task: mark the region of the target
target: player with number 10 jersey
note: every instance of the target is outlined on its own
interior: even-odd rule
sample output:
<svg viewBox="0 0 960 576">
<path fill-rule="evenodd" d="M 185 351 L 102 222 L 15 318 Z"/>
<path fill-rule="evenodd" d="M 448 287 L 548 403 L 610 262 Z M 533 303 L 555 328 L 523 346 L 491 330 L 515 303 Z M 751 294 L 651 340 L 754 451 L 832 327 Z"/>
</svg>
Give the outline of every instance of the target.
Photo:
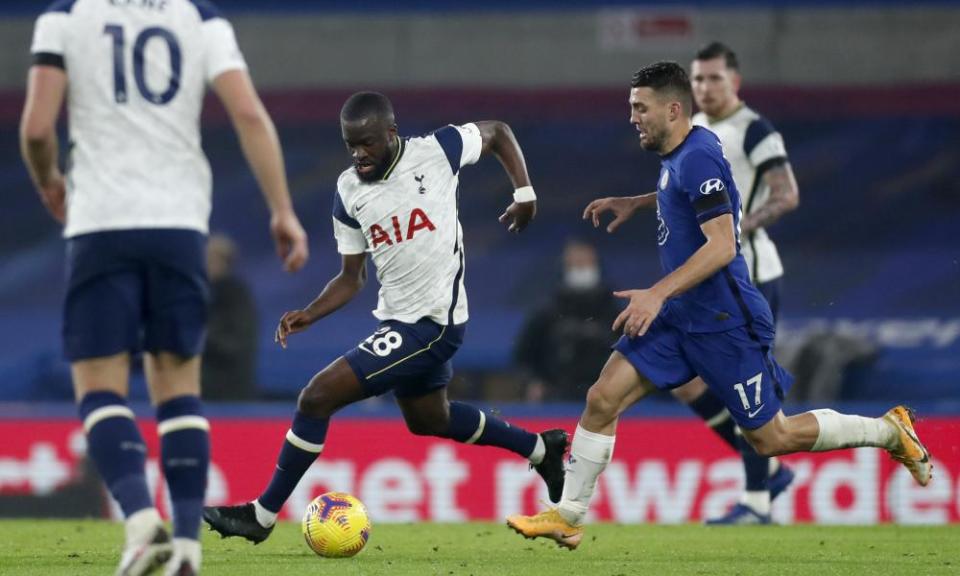
<svg viewBox="0 0 960 576">
<path fill-rule="evenodd" d="M 66 225 L 68 282 L 63 319 L 64 346 L 87 438 L 88 452 L 125 517 L 126 540 L 117 575 L 140 576 L 165 565 L 166 574 L 197 575 L 201 564 L 199 530 L 209 462 L 209 430 L 200 399 L 200 358 L 206 330 L 208 292 L 204 254 L 211 203 L 211 172 L 200 145 L 199 120 L 206 88 L 209 83 L 226 107 L 271 212 L 271 232 L 287 271 L 299 270 L 307 258 L 306 236 L 292 209 L 279 141 L 250 79 L 229 23 L 206 0 L 57 0 L 37 20 L 31 51 L 33 56 L 21 129 L 21 147 L 32 180 L 49 214 Z M 126 399 L 132 355 L 144 351 L 144 370 L 157 416 L 161 466 L 170 492 L 173 532 L 171 539 L 157 511 L 145 477 L 146 448 Z M 59 168 L 59 143 L 55 127 L 64 98 L 69 108 L 69 140 L 65 174 Z"/>
<path fill-rule="evenodd" d="M 184 228 L 206 233 L 211 204 L 211 171 L 200 145 L 199 119 L 207 84 L 226 70 L 247 69 L 230 24 L 205 2 L 176 1 L 152 3 L 159 8 L 129 8 L 126 2 L 80 0 L 60 3 L 38 19 L 31 51 L 39 63 L 61 61 L 69 79 L 70 132 L 68 197 L 69 217 L 64 232 L 66 238 L 93 231 L 143 227 L 156 228 Z"/>
</svg>

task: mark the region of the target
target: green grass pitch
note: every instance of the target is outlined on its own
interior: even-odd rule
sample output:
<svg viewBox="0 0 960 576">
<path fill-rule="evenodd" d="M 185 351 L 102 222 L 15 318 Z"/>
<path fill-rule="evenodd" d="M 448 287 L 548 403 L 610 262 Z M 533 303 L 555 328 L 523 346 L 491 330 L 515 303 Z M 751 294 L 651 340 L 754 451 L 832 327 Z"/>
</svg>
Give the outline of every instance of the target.
<svg viewBox="0 0 960 576">
<path fill-rule="evenodd" d="M 527 541 L 498 523 L 375 525 L 367 548 L 352 559 L 329 560 L 316 557 L 303 542 L 298 523 L 280 524 L 268 541 L 256 547 L 238 539 L 222 540 L 205 530 L 203 575 L 262 576 L 333 574 L 338 576 L 409 575 L 421 576 L 540 575 L 614 576 L 621 575 L 795 575 L 814 576 L 866 574 L 870 576 L 960 574 L 960 526 L 932 527 L 879 526 L 871 527 L 776 526 L 766 527 L 710 528 L 694 525 L 666 526 L 626 526 L 606 524 L 589 526 L 580 548 L 574 552 L 558 549 L 551 541 Z M 98 521 L 0 520 L 0 573 L 4 575 L 110 575 L 117 562 L 122 529 L 120 524 Z"/>
</svg>

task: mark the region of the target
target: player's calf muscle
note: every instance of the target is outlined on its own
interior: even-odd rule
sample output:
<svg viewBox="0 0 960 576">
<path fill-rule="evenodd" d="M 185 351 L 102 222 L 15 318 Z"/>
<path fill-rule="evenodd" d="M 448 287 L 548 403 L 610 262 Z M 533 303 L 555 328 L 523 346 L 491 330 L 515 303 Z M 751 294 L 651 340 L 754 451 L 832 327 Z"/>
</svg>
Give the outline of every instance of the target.
<svg viewBox="0 0 960 576">
<path fill-rule="evenodd" d="M 769 422 L 755 430 L 743 430 L 744 436 L 754 449 L 762 456 L 776 456 L 809 450 L 816 441 L 818 429 L 815 420 L 811 421 L 806 414 L 786 418 L 782 414 L 778 414 Z"/>
<path fill-rule="evenodd" d="M 420 436 L 429 436 L 446 437 L 449 430 L 449 420 L 438 421 L 419 418 L 407 418 L 406 423 L 408 429 L 412 434 Z"/>
</svg>

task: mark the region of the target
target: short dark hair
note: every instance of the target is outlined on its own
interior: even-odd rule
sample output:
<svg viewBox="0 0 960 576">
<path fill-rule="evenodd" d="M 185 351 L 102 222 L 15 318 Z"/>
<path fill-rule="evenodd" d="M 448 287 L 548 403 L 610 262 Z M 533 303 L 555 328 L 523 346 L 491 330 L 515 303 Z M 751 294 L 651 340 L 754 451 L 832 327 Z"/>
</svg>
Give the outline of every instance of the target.
<svg viewBox="0 0 960 576">
<path fill-rule="evenodd" d="M 645 66 L 634 73 L 631 84 L 632 88 L 648 87 L 657 92 L 669 92 L 679 100 L 683 107 L 684 112 L 689 115 L 692 110 L 692 92 L 689 78 L 684 68 L 674 61 L 662 61 Z"/>
<path fill-rule="evenodd" d="M 372 116 L 385 121 L 389 124 L 394 123 L 394 112 L 391 101 L 383 94 L 376 92 L 356 92 L 348 98 L 341 109 L 340 115 L 341 121 L 358 121 Z"/>
<path fill-rule="evenodd" d="M 700 61 L 711 60 L 722 57 L 725 61 L 726 67 L 730 69 L 739 70 L 740 66 L 736 53 L 728 46 L 718 41 L 713 41 L 701 48 L 697 53 L 695 59 Z"/>
</svg>

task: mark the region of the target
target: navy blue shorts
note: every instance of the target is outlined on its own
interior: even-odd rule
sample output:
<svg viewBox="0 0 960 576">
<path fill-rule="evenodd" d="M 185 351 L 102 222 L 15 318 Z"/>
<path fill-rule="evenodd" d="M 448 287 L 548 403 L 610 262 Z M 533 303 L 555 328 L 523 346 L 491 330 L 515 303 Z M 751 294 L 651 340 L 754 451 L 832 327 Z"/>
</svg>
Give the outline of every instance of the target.
<svg viewBox="0 0 960 576">
<path fill-rule="evenodd" d="M 782 276 L 770 281 L 756 284 L 756 287 L 767 301 L 772 313 L 775 325 L 778 320 L 780 305 L 780 298 L 782 282 Z"/>
<path fill-rule="evenodd" d="M 462 343 L 466 325 L 440 325 L 426 318 L 412 324 L 391 320 L 383 321 L 372 335 L 343 355 L 370 396 L 384 394 L 391 389 L 397 397 L 416 397 L 425 395 L 445 386 L 450 382 L 453 372 L 451 359 Z"/>
<path fill-rule="evenodd" d="M 781 408 L 782 401 L 793 382 L 792 376 L 777 364 L 771 353 L 773 335 L 771 329 L 761 334 L 744 327 L 713 333 L 685 333 L 658 317 L 643 336 L 637 338 L 621 337 L 614 346 L 638 371 L 660 389 L 671 389 L 683 385 L 699 375 L 723 401 L 737 424 L 744 429 L 756 429 L 772 419 Z"/>
<path fill-rule="evenodd" d="M 127 351 L 170 352 L 186 358 L 198 355 L 202 350 L 205 335 L 209 294 L 205 265 L 206 236 L 197 231 L 177 229 L 138 229 L 98 232 L 76 236 L 67 240 L 67 270 L 68 288 L 64 305 L 63 332 L 65 355 L 71 361 L 108 356 Z"/>
</svg>

